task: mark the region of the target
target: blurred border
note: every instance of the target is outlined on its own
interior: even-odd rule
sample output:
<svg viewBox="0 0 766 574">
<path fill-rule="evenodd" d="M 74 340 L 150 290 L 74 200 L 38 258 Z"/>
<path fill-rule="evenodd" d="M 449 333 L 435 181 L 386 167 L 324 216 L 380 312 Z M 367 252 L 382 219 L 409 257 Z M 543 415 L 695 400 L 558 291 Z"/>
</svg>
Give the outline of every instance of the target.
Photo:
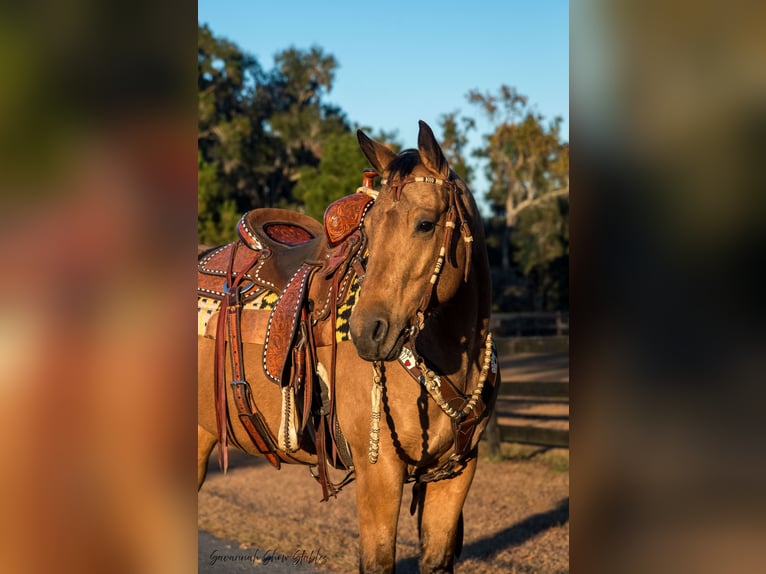
<svg viewBox="0 0 766 574">
<path fill-rule="evenodd" d="M 0 133 L 0 381 L 0 431 L 6 470 L 0 474 L 0 553 L 6 572 L 192 572 L 196 566 L 195 401 L 194 264 L 196 249 L 196 9 L 186 2 L 92 2 L 67 0 L 5 4 L 0 10 Z"/>
<path fill-rule="evenodd" d="M 0 13 L 0 60 L 5 78 L 0 87 L 0 338 L 0 428 L 7 471 L 0 473 L 0 555 L 8 572 L 193 571 L 196 545 L 194 318 L 193 259 L 196 249 L 196 108 L 195 85 L 196 14 L 191 6 L 174 3 L 101 3 L 68 0 L 5 5 Z M 572 483 L 572 572 L 711 572 L 766 571 L 763 433 L 764 325 L 763 283 L 764 211 L 762 164 L 766 153 L 766 106 L 764 6 L 754 2 L 613 2 L 590 0 L 572 8 L 572 273 L 571 277 Z"/>
<path fill-rule="evenodd" d="M 765 572 L 766 498 L 763 492 L 766 460 L 763 456 L 766 355 L 764 351 L 764 261 L 766 201 L 762 176 L 766 147 L 766 77 L 764 73 L 766 6 L 753 2 L 657 2 L 592 0 L 573 7 L 571 19 L 572 137 L 571 270 L 572 572 Z"/>
</svg>

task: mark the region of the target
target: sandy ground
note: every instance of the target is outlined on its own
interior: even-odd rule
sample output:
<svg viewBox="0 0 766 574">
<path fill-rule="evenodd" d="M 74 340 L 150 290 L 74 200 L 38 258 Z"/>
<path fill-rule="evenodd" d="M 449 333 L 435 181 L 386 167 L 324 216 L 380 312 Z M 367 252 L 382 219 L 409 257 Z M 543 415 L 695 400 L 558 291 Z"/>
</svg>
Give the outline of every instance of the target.
<svg viewBox="0 0 766 574">
<path fill-rule="evenodd" d="M 358 540 L 353 482 L 336 499 L 320 504 L 321 490 L 304 466 L 285 466 L 278 472 L 261 459 L 232 452 L 228 475 L 221 475 L 212 456 L 207 480 L 199 494 L 198 518 L 199 538 L 199 572 L 221 573 L 253 571 L 266 572 L 330 572 L 339 574 L 358 571 Z M 537 573 L 548 574 L 568 572 L 569 540 L 569 452 L 565 449 L 546 449 L 503 444 L 503 460 L 489 461 L 482 450 L 475 479 L 464 508 L 465 531 L 463 552 L 455 567 L 457 573 Z M 568 380 L 566 358 L 558 355 L 501 359 L 504 380 Z M 416 521 L 409 513 L 412 488 L 408 485 L 405 489 L 397 540 L 397 573 L 417 572 L 418 547 Z M 532 411 L 539 412 L 542 423 L 568 427 L 568 405 L 559 403 L 542 404 L 514 403 L 501 407 L 515 412 L 526 408 L 526 423 L 535 424 Z"/>
</svg>

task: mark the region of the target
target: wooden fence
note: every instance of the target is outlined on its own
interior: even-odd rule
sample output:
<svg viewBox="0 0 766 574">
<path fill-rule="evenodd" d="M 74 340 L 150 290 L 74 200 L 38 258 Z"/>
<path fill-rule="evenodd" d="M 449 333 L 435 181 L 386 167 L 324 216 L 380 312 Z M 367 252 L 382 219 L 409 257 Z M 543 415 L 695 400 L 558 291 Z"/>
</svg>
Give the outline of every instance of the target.
<svg viewBox="0 0 766 574">
<path fill-rule="evenodd" d="M 490 328 L 497 336 L 518 337 L 541 336 L 560 336 L 569 334 L 569 313 L 565 311 L 558 311 L 554 312 L 527 312 L 505 313 L 492 313 Z"/>
<path fill-rule="evenodd" d="M 508 442 L 550 447 L 569 448 L 569 430 L 552 428 L 530 424 L 526 425 L 518 424 L 498 424 L 498 413 L 496 409 L 489 421 L 484 437 L 488 444 L 488 452 L 491 457 L 500 454 L 500 442 Z M 542 403 L 555 403 L 568 402 L 569 396 L 569 382 L 511 381 L 503 382 L 499 391 L 498 404 L 508 405 L 510 400 L 523 400 Z M 510 416 L 514 416 L 513 405 L 509 405 Z"/>
</svg>

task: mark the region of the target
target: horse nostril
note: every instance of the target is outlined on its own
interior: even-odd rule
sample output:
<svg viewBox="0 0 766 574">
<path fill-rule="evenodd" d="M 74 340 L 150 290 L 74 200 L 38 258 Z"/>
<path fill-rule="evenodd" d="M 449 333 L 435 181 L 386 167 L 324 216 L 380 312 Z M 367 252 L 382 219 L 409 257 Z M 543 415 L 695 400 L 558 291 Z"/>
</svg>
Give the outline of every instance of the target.
<svg viewBox="0 0 766 574">
<path fill-rule="evenodd" d="M 388 323 L 384 320 L 377 320 L 374 326 L 372 333 L 372 340 L 377 343 L 380 343 L 385 337 L 387 333 L 388 329 Z"/>
</svg>

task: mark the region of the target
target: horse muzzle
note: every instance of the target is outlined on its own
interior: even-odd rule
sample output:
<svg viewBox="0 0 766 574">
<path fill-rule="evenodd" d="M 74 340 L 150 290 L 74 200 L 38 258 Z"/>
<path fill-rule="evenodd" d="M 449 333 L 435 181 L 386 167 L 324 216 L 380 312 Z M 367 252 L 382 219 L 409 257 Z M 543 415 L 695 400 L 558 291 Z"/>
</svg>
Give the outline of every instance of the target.
<svg viewBox="0 0 766 574">
<path fill-rule="evenodd" d="M 409 331 L 392 324 L 391 320 L 382 313 L 370 314 L 365 317 L 354 316 L 350 317 L 350 334 L 360 357 L 369 361 L 390 361 L 397 358 L 408 335 Z"/>
</svg>

